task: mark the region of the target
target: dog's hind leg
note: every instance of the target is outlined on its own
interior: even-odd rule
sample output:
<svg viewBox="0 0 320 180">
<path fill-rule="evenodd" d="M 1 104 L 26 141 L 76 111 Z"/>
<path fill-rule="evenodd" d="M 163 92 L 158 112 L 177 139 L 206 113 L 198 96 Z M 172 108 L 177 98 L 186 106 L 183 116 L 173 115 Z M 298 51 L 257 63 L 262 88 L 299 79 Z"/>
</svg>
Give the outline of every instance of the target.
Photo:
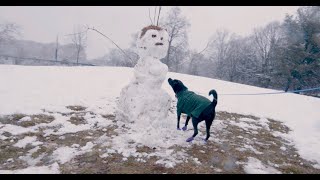
<svg viewBox="0 0 320 180">
<path fill-rule="evenodd" d="M 186 120 L 185 125 L 182 129 L 183 131 L 187 130 L 187 126 L 190 119 L 190 116 L 187 116 Z"/>
<path fill-rule="evenodd" d="M 205 141 L 207 141 L 209 139 L 210 135 L 210 128 L 212 124 L 213 121 L 207 120 L 205 121 L 206 125 L 206 136 Z"/>
<path fill-rule="evenodd" d="M 199 121 L 197 118 L 193 117 L 192 118 L 192 123 L 194 128 L 194 132 L 193 136 L 189 138 L 185 141 L 190 142 L 191 142 L 198 133 L 198 126 L 197 128 Z"/>
</svg>

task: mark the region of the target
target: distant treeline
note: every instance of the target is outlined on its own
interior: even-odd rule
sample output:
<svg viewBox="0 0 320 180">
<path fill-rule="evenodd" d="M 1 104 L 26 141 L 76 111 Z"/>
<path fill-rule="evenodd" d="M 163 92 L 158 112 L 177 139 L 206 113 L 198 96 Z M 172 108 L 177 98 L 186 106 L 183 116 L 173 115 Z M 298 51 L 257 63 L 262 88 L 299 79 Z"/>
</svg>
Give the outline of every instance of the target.
<svg viewBox="0 0 320 180">
<path fill-rule="evenodd" d="M 270 22 L 266 26 L 254 29 L 251 35 L 243 37 L 225 30 L 219 30 L 213 33 L 212 38 L 208 39 L 208 44 L 203 50 L 199 51 L 191 50 L 188 45 L 187 29 L 190 25 L 185 17 L 183 17 L 178 7 L 174 7 L 161 21 L 161 25 L 166 27 L 170 36 L 170 47 L 167 56 L 161 61 L 168 65 L 170 71 L 213 78 L 250 85 L 287 91 L 290 90 L 297 90 L 316 87 L 320 87 L 320 7 L 300 7 L 294 15 L 286 15 L 284 22 Z M 116 66 L 135 66 L 118 49 L 114 49 L 104 57 L 106 64 Z M 320 96 L 320 92 L 309 92 L 304 94 Z M 132 48 L 127 50 L 132 56 L 138 59 L 134 54 Z"/>
</svg>

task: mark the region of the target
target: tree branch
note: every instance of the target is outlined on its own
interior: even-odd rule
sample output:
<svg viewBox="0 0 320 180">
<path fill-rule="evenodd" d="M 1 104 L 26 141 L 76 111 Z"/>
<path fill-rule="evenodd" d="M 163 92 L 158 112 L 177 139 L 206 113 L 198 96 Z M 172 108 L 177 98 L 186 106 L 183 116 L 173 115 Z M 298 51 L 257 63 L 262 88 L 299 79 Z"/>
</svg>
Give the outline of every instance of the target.
<svg viewBox="0 0 320 180">
<path fill-rule="evenodd" d="M 98 33 L 103 36 L 109 40 L 118 48 L 123 52 L 126 57 L 128 57 L 131 62 L 132 64 L 133 62 L 133 61 L 130 56 L 128 56 L 122 48 L 121 48 L 112 40 L 110 38 L 99 31 L 97 29 L 88 27 L 88 29 L 92 30 Z"/>
</svg>

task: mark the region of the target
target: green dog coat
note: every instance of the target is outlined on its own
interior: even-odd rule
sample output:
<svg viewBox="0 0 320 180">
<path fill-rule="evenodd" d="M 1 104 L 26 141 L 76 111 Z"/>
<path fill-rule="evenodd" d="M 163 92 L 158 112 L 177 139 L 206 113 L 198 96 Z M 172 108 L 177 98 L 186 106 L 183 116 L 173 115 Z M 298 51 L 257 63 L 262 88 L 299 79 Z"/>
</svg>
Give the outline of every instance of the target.
<svg viewBox="0 0 320 180">
<path fill-rule="evenodd" d="M 187 91 L 182 91 L 178 93 L 177 94 L 178 101 L 177 106 L 177 115 L 180 116 L 181 114 L 182 113 L 187 114 L 187 115 L 192 117 L 199 118 L 200 115 L 206 107 L 208 107 L 211 103 L 212 102 L 208 99 L 200 95 L 198 95 L 191 91 L 185 90 Z"/>
</svg>

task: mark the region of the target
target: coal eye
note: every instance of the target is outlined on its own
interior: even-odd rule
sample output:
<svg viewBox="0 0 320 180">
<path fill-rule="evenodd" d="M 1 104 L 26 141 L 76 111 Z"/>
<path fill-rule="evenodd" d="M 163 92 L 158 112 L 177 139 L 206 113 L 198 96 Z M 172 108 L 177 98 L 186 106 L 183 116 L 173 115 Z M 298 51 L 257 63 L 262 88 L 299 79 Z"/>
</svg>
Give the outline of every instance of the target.
<svg viewBox="0 0 320 180">
<path fill-rule="evenodd" d="M 161 37 L 161 40 L 163 40 L 163 37 Z"/>
<path fill-rule="evenodd" d="M 153 38 L 157 36 L 153 34 L 152 36 Z"/>
</svg>

